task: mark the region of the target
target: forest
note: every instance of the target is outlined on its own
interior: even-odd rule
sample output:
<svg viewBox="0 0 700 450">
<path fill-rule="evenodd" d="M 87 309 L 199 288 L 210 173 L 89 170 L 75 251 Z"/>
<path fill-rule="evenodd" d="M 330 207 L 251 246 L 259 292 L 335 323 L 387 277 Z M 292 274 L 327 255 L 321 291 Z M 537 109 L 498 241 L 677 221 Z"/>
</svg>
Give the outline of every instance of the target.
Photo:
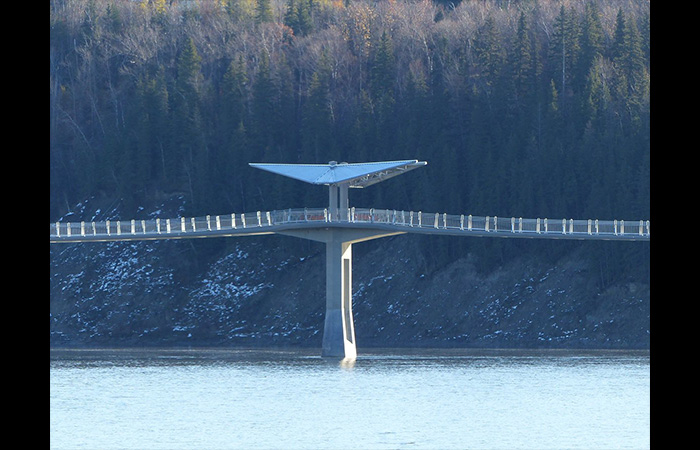
<svg viewBox="0 0 700 450">
<path fill-rule="evenodd" d="M 412 0 L 50 0 L 50 221 L 57 220 L 77 203 L 96 195 L 119 200 L 130 219 L 157 199 L 177 194 L 187 197 L 187 216 L 326 205 L 326 190 L 252 169 L 248 162 L 323 163 L 418 159 L 427 161 L 429 166 L 378 186 L 350 192 L 353 206 L 510 217 L 647 220 L 650 215 L 650 4 L 648 0 L 464 0 L 460 2 Z M 446 242 L 425 238 L 420 243 L 433 251 L 436 269 L 467 249 L 480 255 L 486 268 L 503 261 L 509 251 L 540 252 L 551 258 L 551 244 L 460 240 Z M 649 276 L 649 244 L 623 247 L 590 245 L 590 259 L 599 267 L 607 266 L 604 278 Z M 567 243 L 556 246 L 559 255 L 579 244 Z M 620 257 L 635 263 L 615 264 Z"/>
</svg>

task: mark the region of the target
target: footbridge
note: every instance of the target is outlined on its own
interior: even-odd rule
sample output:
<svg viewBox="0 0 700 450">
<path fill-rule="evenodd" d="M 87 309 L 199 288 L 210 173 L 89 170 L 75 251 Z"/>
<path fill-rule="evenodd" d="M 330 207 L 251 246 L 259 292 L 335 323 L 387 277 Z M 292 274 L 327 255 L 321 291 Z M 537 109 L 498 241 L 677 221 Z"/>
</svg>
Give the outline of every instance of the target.
<svg viewBox="0 0 700 450">
<path fill-rule="evenodd" d="M 322 356 L 352 358 L 357 356 L 352 311 L 352 244 L 384 237 L 410 233 L 440 235 L 509 238 L 600 240 L 650 242 L 650 220 L 602 220 L 594 219 L 502 217 L 386 209 L 349 207 L 348 188 L 362 188 L 426 165 L 423 160 L 396 161 L 351 164 L 331 162 L 327 164 L 272 164 L 250 163 L 253 167 L 313 184 L 329 186 L 329 203 L 327 207 L 290 209 L 192 217 L 158 218 L 147 220 L 110 220 L 95 222 L 56 222 L 50 224 L 50 240 L 51 244 L 64 243 L 249 236 L 254 235 L 279 234 L 326 243 L 326 313 L 324 327 Z"/>
</svg>

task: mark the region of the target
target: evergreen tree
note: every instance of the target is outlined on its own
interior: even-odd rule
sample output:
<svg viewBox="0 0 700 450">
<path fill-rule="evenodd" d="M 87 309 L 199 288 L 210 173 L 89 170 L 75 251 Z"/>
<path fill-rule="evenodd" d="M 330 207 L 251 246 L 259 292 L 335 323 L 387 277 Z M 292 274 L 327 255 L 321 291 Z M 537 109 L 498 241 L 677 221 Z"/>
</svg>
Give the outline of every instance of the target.
<svg viewBox="0 0 700 450">
<path fill-rule="evenodd" d="M 228 3 L 226 4 L 224 9 L 234 22 L 241 23 L 251 19 L 255 17 L 257 4 L 255 0 L 228 0 Z"/>
<path fill-rule="evenodd" d="M 191 195 L 196 209 L 204 207 L 204 201 L 207 197 L 205 190 L 199 188 L 207 186 L 205 172 L 208 167 L 208 156 L 202 140 L 202 119 L 200 111 L 200 95 L 199 88 L 202 77 L 201 70 L 201 58 L 197 51 L 192 38 L 188 37 L 183 45 L 176 63 L 177 71 L 177 77 L 175 81 L 175 92 L 172 98 L 172 132 L 173 140 L 171 165 L 174 176 L 171 181 L 177 189 L 183 189 Z"/>
<path fill-rule="evenodd" d="M 276 87 L 276 101 L 275 114 L 273 117 L 273 128 L 275 132 L 274 137 L 276 144 L 277 160 L 286 159 L 284 155 L 288 152 L 299 149 L 300 145 L 300 139 L 299 134 L 300 122 L 299 113 L 296 102 L 295 84 L 292 69 L 285 54 L 282 53 L 277 66 L 277 75 L 278 83 Z"/>
<path fill-rule="evenodd" d="M 641 36 L 634 20 L 627 20 L 624 25 L 622 40 L 622 44 L 619 50 L 619 55 L 613 60 L 616 64 L 624 73 L 630 83 L 632 89 L 640 90 L 640 84 L 644 82 L 645 73 L 646 67 Z"/>
<path fill-rule="evenodd" d="M 613 60 L 617 59 L 621 57 L 623 51 L 625 28 L 625 17 L 622 8 L 619 8 L 617 13 L 615 26 L 613 39 L 612 44 L 610 48 L 610 52 L 609 57 Z"/>
<path fill-rule="evenodd" d="M 479 78 L 483 86 L 490 87 L 495 83 L 504 60 L 503 47 L 500 43 L 495 21 L 493 16 L 489 15 L 482 26 L 478 30 L 474 40 L 474 50 L 480 74 Z"/>
<path fill-rule="evenodd" d="M 611 101 L 609 88 L 605 80 L 602 75 L 604 60 L 602 56 L 598 56 L 593 62 L 590 68 L 585 89 L 583 115 L 586 119 L 591 120 L 590 126 L 596 127 L 596 131 L 601 131 L 606 125 L 606 120 L 610 106 Z"/>
<path fill-rule="evenodd" d="M 650 61 L 650 15 L 648 11 L 643 12 L 642 20 L 640 30 L 642 41 L 642 47 L 644 54 L 647 67 L 649 67 Z"/>
<path fill-rule="evenodd" d="M 641 37 L 636 24 L 634 20 L 627 20 L 625 23 L 622 46 L 619 57 L 614 60 L 614 62 L 618 68 L 622 72 L 627 83 L 627 91 L 625 95 L 629 118 L 632 126 L 638 129 L 644 122 L 645 111 L 647 110 L 649 102 L 650 88 L 649 75 L 646 67 Z"/>
<path fill-rule="evenodd" d="M 429 88 L 424 73 L 420 70 L 410 71 L 404 102 L 405 107 L 403 108 L 404 114 L 399 124 L 400 128 L 399 135 L 399 147 L 404 149 L 408 153 L 416 155 L 420 155 L 429 144 L 429 120 L 430 116 L 429 111 Z"/>
<path fill-rule="evenodd" d="M 573 76 L 573 70 L 576 66 L 579 49 L 578 27 L 573 12 L 568 12 L 562 4 L 559 14 L 555 20 L 554 25 L 554 30 L 550 44 L 549 59 L 552 69 L 553 74 L 556 74 L 553 78 L 556 84 L 559 95 L 560 102 L 565 102 L 570 90 L 574 88 L 571 84 Z"/>
<path fill-rule="evenodd" d="M 602 28 L 600 14 L 596 3 L 592 2 L 588 2 L 585 6 L 583 22 L 581 29 L 581 42 L 580 46 L 581 50 L 580 56 L 578 63 L 577 78 L 583 83 L 595 59 L 603 53 L 604 34 Z"/>
<path fill-rule="evenodd" d="M 114 5 L 108 4 L 106 10 L 106 14 L 108 21 L 108 29 L 113 33 L 118 33 L 122 31 L 123 22 L 119 8 L 114 7 Z"/>
<path fill-rule="evenodd" d="M 245 141 L 245 125 L 247 106 L 246 100 L 248 79 L 246 65 L 242 55 L 230 62 L 221 82 L 221 95 L 222 103 L 220 109 L 222 128 L 219 132 L 221 136 L 221 162 L 214 167 L 219 171 L 220 183 L 224 192 L 229 192 L 238 188 L 237 183 L 246 164 L 251 161 L 247 160 L 246 146 L 242 145 Z M 236 205 L 236 200 L 227 195 L 229 204 Z"/>
<path fill-rule="evenodd" d="M 160 67 L 154 78 L 147 80 L 144 84 L 142 93 L 143 97 L 143 116 L 139 123 L 145 135 L 143 146 L 149 157 L 146 163 L 148 181 L 161 183 L 168 174 L 166 170 L 166 150 L 169 146 L 169 134 L 168 130 L 169 114 L 169 97 L 165 77 L 164 69 Z"/>
<path fill-rule="evenodd" d="M 512 58 L 513 64 L 513 80 L 516 93 L 521 104 L 527 101 L 534 92 L 535 88 L 535 72 L 533 60 L 533 48 L 530 36 L 529 24 L 523 11 L 521 13 L 518 24 Z"/>
<path fill-rule="evenodd" d="M 177 76 L 176 87 L 179 92 L 189 104 L 195 103 L 198 99 L 199 93 L 199 85 L 202 79 L 201 68 L 201 64 L 202 58 L 198 53 L 192 38 L 188 37 L 185 41 L 177 61 Z"/>
<path fill-rule="evenodd" d="M 234 211 L 247 211 L 246 199 L 248 196 L 248 185 L 244 176 L 245 170 L 245 165 L 250 162 L 254 162 L 256 159 L 250 155 L 250 146 L 248 142 L 248 134 L 243 121 L 241 121 L 236 128 L 228 148 L 232 159 L 230 172 L 226 175 L 223 191 L 228 202 Z"/>
<path fill-rule="evenodd" d="M 253 139 L 248 141 L 253 147 L 251 150 L 256 160 L 264 161 L 272 151 L 274 144 L 274 137 L 275 131 L 274 127 L 276 87 L 273 82 L 270 68 L 269 55 L 266 50 L 263 50 L 260 56 L 260 60 L 257 73 L 252 87 L 253 91 L 252 106 L 252 127 Z"/>
<path fill-rule="evenodd" d="M 246 65 L 242 55 L 240 55 L 237 59 L 230 62 L 227 70 L 222 79 L 222 113 L 224 120 L 224 128 L 223 133 L 228 134 L 232 132 L 243 121 L 246 109 L 246 92 L 248 80 Z"/>
<path fill-rule="evenodd" d="M 330 100 L 330 69 L 327 58 L 324 53 L 321 58 L 318 69 L 313 73 L 306 102 L 303 109 L 302 126 L 302 141 L 303 147 L 302 160 L 307 161 L 321 162 L 338 158 L 334 151 L 332 137 L 332 110 Z"/>
<path fill-rule="evenodd" d="M 396 64 L 391 37 L 384 31 L 379 41 L 370 70 L 370 85 L 374 107 L 374 111 L 377 124 L 377 138 L 376 145 L 384 151 L 390 152 L 391 140 L 394 136 L 393 130 L 394 126 L 394 108 L 396 103 L 394 89 L 396 77 Z"/>
<path fill-rule="evenodd" d="M 376 100 L 386 96 L 393 98 L 394 94 L 395 71 L 396 71 L 395 59 L 393 49 L 393 43 L 390 36 L 384 30 L 378 43 L 376 53 L 371 67 L 370 78 L 370 83 L 373 96 Z"/>
<path fill-rule="evenodd" d="M 295 35 L 304 36 L 313 31 L 313 25 L 311 15 L 311 0 L 288 0 L 286 12 L 284 18 L 284 23 L 292 29 Z"/>
<path fill-rule="evenodd" d="M 273 13 L 271 4 L 271 0 L 257 0 L 256 10 L 255 8 L 256 15 L 255 15 L 257 23 L 264 23 L 273 21 Z"/>
</svg>

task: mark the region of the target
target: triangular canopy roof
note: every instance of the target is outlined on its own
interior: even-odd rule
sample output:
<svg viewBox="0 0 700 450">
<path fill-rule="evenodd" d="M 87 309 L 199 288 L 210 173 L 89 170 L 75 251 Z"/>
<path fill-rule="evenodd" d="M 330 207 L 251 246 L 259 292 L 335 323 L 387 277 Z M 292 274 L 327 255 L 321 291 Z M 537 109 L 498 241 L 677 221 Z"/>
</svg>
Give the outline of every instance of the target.
<svg viewBox="0 0 700 450">
<path fill-rule="evenodd" d="M 401 174 L 419 167 L 425 166 L 428 162 L 415 160 L 402 160 L 400 161 L 370 162 L 364 163 L 339 163 L 332 161 L 327 164 L 291 164 L 269 163 L 249 163 L 250 166 L 309 183 L 319 185 L 341 185 L 345 184 L 353 188 L 362 188 Z"/>
</svg>

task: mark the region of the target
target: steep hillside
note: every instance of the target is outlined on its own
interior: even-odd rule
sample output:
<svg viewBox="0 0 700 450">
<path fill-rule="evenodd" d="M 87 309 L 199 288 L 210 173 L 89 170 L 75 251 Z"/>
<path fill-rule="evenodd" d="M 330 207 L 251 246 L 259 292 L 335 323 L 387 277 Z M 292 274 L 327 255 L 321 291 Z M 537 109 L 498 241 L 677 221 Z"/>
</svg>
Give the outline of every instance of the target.
<svg viewBox="0 0 700 450">
<path fill-rule="evenodd" d="M 280 236 L 51 245 L 50 328 L 51 346 L 220 346 L 294 345 L 321 347 L 325 306 L 324 245 Z M 619 280 L 603 288 L 582 251 L 589 242 L 582 242 L 554 261 L 513 253 L 508 261 L 484 272 L 477 257 L 469 251 L 438 271 L 427 272 L 429 255 L 423 249 L 431 246 L 419 240 L 436 238 L 405 234 L 353 246 L 353 306 L 358 347 L 409 346 L 439 347 L 558 348 L 650 348 L 650 283 Z M 176 200 L 157 209 L 157 213 L 173 217 L 179 208 Z M 470 239 L 476 242 L 483 238 L 441 237 L 437 239 Z"/>
</svg>

